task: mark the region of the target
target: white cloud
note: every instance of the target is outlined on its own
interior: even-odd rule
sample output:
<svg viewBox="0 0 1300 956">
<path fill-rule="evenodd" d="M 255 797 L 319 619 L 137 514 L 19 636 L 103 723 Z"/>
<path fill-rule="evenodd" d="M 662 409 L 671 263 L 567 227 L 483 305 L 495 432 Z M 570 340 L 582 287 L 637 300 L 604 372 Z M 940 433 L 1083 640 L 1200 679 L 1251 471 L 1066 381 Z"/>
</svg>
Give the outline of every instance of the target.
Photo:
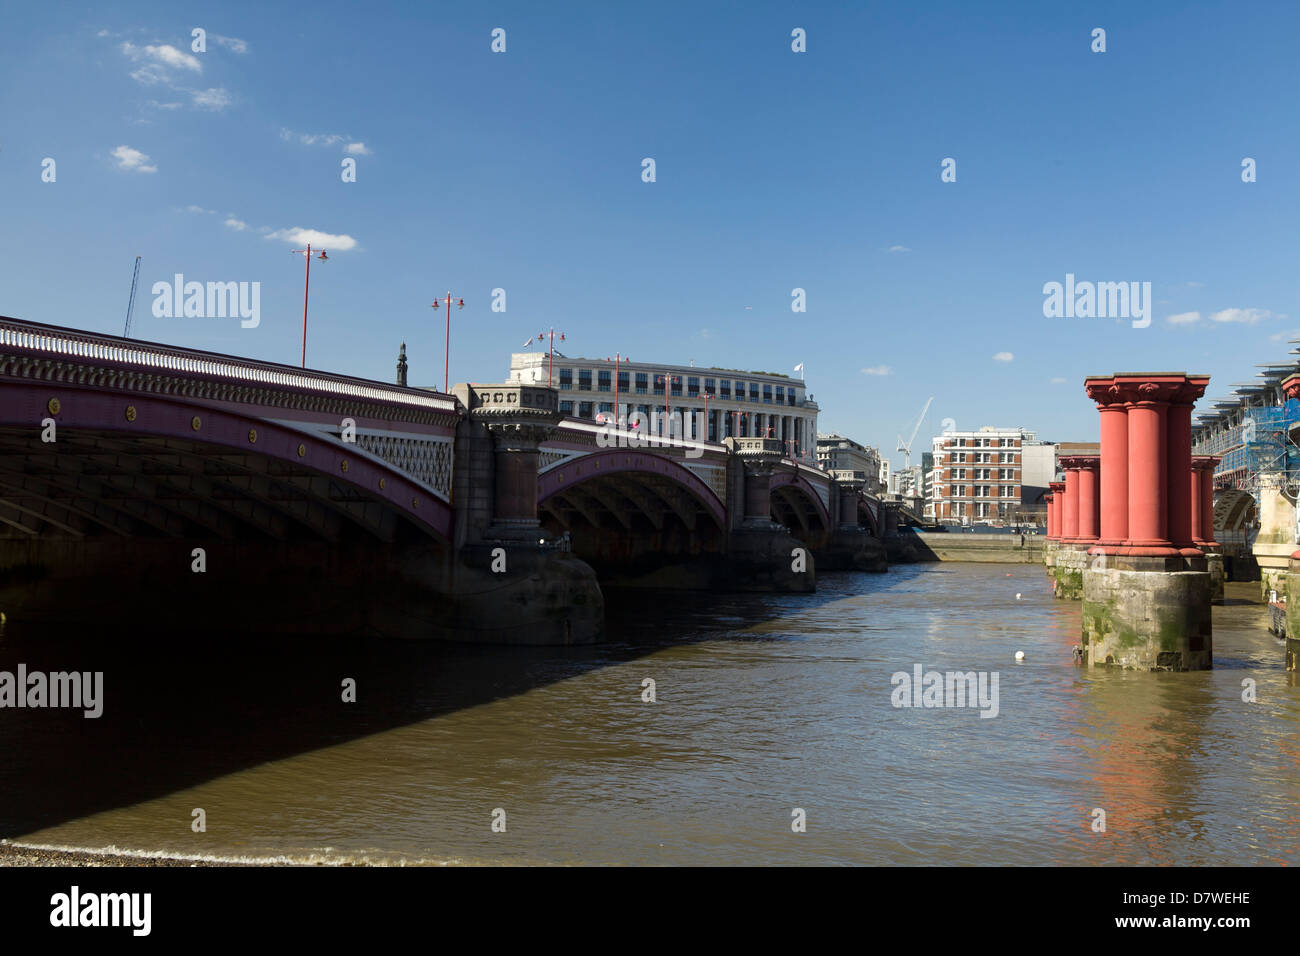
<svg viewBox="0 0 1300 956">
<path fill-rule="evenodd" d="M 893 245 L 886 250 L 891 253 L 906 253 L 912 251 L 910 248 L 902 245 Z"/>
<path fill-rule="evenodd" d="M 204 91 L 191 91 L 193 105 L 198 108 L 219 111 L 231 106 L 232 98 L 224 88 L 211 88 Z"/>
<path fill-rule="evenodd" d="M 233 216 L 231 216 L 224 220 L 224 225 L 237 231 L 243 231 L 247 229 L 247 224 L 243 221 L 238 219 Z"/>
<path fill-rule="evenodd" d="M 1167 322 L 1176 325 L 1184 325 L 1193 324 L 1200 321 L 1201 316 L 1198 311 L 1193 311 L 1171 315 L 1167 317 Z"/>
<path fill-rule="evenodd" d="M 112 155 L 116 161 L 119 169 L 126 170 L 131 170 L 143 173 L 157 173 L 157 167 L 151 164 L 150 158 L 147 154 L 125 145 L 121 145 L 112 150 Z"/>
<path fill-rule="evenodd" d="M 208 37 L 218 44 L 229 49 L 236 54 L 243 54 L 247 52 L 248 48 L 247 43 L 243 40 L 238 38 L 228 37 L 213 34 Z"/>
<path fill-rule="evenodd" d="M 1050 384 L 1062 384 L 1066 383 L 1067 379 L 1063 377 L 1054 377 L 1050 379 Z"/>
<path fill-rule="evenodd" d="M 1210 314 L 1209 318 L 1213 321 L 1223 323 L 1240 323 L 1253 325 L 1262 320 L 1273 317 L 1272 311 L 1254 308 L 1229 308 Z"/>
<path fill-rule="evenodd" d="M 1010 362 L 1014 359 L 1013 353 L 1006 351 L 995 353 L 992 357 L 994 361 L 1003 362 L 1005 363 Z"/>
<path fill-rule="evenodd" d="M 349 155 L 360 156 L 370 155 L 371 151 L 361 142 L 353 142 L 345 146 L 343 152 Z"/>
<path fill-rule="evenodd" d="M 1276 333 L 1270 336 L 1270 341 L 1276 342 L 1287 341 L 1292 341 L 1300 339 L 1300 330 L 1293 329 L 1288 331 Z"/>
<path fill-rule="evenodd" d="M 884 364 L 875 366 L 862 368 L 861 373 L 874 376 L 886 376 L 892 374 L 892 367 Z"/>
<path fill-rule="evenodd" d="M 282 127 L 281 132 L 281 139 L 288 142 L 297 141 L 303 145 L 310 146 L 322 145 L 330 146 L 344 141 L 349 138 L 338 134 L 310 134 L 298 133 Z"/>
<path fill-rule="evenodd" d="M 1199 289 L 1204 287 L 1205 283 L 1196 281 L 1189 281 L 1186 283 L 1186 287 Z"/>
<path fill-rule="evenodd" d="M 286 241 L 300 246 L 310 244 L 314 247 L 340 251 L 347 251 L 357 247 L 357 241 L 351 236 L 344 234 L 330 234 L 315 230 L 295 227 L 288 229 L 282 229 L 268 232 L 265 238 Z"/>
<path fill-rule="evenodd" d="M 133 61 L 164 67 L 189 70 L 198 73 L 202 73 L 202 66 L 197 58 L 168 44 L 137 46 L 127 41 L 121 45 L 122 52 Z"/>
</svg>

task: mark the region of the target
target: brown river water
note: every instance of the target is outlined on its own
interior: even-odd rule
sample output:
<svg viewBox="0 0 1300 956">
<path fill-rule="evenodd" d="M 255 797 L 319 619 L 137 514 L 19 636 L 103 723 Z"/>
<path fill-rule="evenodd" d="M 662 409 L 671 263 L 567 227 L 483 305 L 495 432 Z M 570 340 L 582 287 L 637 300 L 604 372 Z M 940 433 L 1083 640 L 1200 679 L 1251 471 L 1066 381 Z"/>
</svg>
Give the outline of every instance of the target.
<svg viewBox="0 0 1300 956">
<path fill-rule="evenodd" d="M 608 641 L 591 648 L 489 648 L 385 642 L 190 638 L 180 624 L 169 641 L 107 635 L 0 639 L 0 669 L 104 671 L 104 715 L 96 720 L 66 710 L 0 709 L 0 837 L 28 845 L 174 854 L 199 858 L 494 864 L 1278 864 L 1300 860 L 1300 682 L 1284 671 L 1282 643 L 1268 633 L 1255 585 L 1229 585 L 1229 605 L 1214 610 L 1215 670 L 1183 675 L 1080 669 L 1071 659 L 1079 628 L 1079 605 L 1052 599 L 1041 566 L 929 564 L 897 567 L 885 575 L 826 573 L 813 595 L 611 594 Z M 892 675 L 925 670 L 997 673 L 997 714 L 986 719 L 978 707 L 894 707 Z M 343 679 L 357 681 L 356 703 L 341 701 Z M 206 833 L 191 829 L 196 807 L 206 813 Z M 1256 702 L 1242 701 L 1244 679 L 1255 681 Z M 654 680 L 655 703 L 642 700 L 646 678 Z M 1093 831 L 1096 808 L 1105 811 L 1105 832 Z"/>
</svg>

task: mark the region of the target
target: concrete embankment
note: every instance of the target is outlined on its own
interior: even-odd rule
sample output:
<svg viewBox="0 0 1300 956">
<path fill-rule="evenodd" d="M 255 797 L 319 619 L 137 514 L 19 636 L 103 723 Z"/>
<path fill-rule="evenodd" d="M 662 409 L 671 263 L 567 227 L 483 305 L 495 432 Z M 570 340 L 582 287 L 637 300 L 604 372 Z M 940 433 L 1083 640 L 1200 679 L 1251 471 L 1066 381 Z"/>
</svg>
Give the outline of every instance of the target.
<svg viewBox="0 0 1300 956">
<path fill-rule="evenodd" d="M 914 533 L 908 537 L 915 546 L 918 561 L 958 561 L 988 563 L 1040 563 L 1043 558 L 1043 537 L 1036 535 L 1025 535 L 1023 546 L 1019 534 L 981 534 L 965 532 Z"/>
</svg>

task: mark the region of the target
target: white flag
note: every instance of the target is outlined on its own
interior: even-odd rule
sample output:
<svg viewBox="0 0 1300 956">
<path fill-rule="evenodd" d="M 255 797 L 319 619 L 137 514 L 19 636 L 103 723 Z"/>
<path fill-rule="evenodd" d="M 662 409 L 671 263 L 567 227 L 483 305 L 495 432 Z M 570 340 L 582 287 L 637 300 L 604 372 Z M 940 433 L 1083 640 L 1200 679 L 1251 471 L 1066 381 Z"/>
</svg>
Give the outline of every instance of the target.
<svg viewBox="0 0 1300 956">
<path fill-rule="evenodd" d="M 804 363 L 800 363 L 792 370 L 795 372 L 802 373 L 804 370 Z"/>
<path fill-rule="evenodd" d="M 525 341 L 524 348 L 529 349 L 532 343 L 533 339 L 531 336 Z"/>
</svg>

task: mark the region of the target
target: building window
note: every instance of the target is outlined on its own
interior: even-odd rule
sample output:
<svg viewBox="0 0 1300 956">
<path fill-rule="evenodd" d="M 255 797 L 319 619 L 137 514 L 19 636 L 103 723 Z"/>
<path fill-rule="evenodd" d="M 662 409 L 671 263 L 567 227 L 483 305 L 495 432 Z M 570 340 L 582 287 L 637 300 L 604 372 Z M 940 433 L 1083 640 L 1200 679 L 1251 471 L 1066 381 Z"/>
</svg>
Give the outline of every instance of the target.
<svg viewBox="0 0 1300 956">
<path fill-rule="evenodd" d="M 579 417 L 585 419 L 591 419 L 593 414 L 593 407 L 591 402 L 581 402 L 579 405 Z"/>
<path fill-rule="evenodd" d="M 749 401 L 755 403 L 759 403 L 759 387 L 758 383 L 752 382 L 749 385 Z"/>
<path fill-rule="evenodd" d="M 598 391 L 607 392 L 611 391 L 611 372 L 608 370 L 599 370 L 597 375 Z"/>
<path fill-rule="evenodd" d="M 578 369 L 578 390 L 587 391 L 591 390 L 591 369 Z"/>
<path fill-rule="evenodd" d="M 731 397 L 731 384 L 730 380 L 724 380 L 726 379 L 720 381 L 720 398 L 729 400 Z"/>
<path fill-rule="evenodd" d="M 573 369 L 562 368 L 559 373 L 559 388 L 562 390 L 571 390 L 573 386 Z M 573 404 L 570 402 L 570 406 Z"/>
<path fill-rule="evenodd" d="M 636 394 L 641 394 L 643 395 L 648 393 L 648 373 L 636 373 L 635 379 L 636 383 Z"/>
<path fill-rule="evenodd" d="M 562 401 L 559 402 L 559 410 L 562 415 L 572 415 L 573 411 L 573 401 Z"/>
<path fill-rule="evenodd" d="M 662 376 L 655 376 L 653 388 L 653 394 L 660 396 L 664 395 L 664 386 Z"/>
<path fill-rule="evenodd" d="M 687 392 L 690 397 L 697 397 L 699 393 L 699 389 L 700 381 L 698 377 L 692 376 L 687 378 Z"/>
<path fill-rule="evenodd" d="M 796 393 L 794 388 L 792 386 L 787 393 L 787 405 L 792 406 L 796 404 Z"/>
<path fill-rule="evenodd" d="M 682 379 L 678 376 L 670 376 L 671 391 L 671 395 L 679 398 L 682 394 Z"/>
<path fill-rule="evenodd" d="M 618 388 L 621 393 L 626 393 L 629 389 L 629 381 L 630 377 L 628 372 L 624 371 L 619 371 L 617 375 L 618 383 Z"/>
<path fill-rule="evenodd" d="M 711 378 L 704 378 L 704 390 L 706 394 L 714 395 L 716 391 L 715 384 L 715 379 Z"/>
<path fill-rule="evenodd" d="M 771 404 L 773 399 L 773 388 L 771 384 L 763 384 L 763 402 L 766 404 Z"/>
</svg>

